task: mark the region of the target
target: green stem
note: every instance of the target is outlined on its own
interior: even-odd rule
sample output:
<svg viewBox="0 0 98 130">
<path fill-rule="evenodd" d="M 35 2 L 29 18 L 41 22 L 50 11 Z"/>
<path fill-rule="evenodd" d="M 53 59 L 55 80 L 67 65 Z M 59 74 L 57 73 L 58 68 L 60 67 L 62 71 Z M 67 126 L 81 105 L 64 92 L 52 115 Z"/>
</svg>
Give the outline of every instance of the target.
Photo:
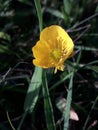
<svg viewBox="0 0 98 130">
<path fill-rule="evenodd" d="M 8 120 L 8 121 L 12 129 L 12 130 L 16 130 L 12 123 L 8 113 L 8 111 L 6 112 Z"/>
</svg>

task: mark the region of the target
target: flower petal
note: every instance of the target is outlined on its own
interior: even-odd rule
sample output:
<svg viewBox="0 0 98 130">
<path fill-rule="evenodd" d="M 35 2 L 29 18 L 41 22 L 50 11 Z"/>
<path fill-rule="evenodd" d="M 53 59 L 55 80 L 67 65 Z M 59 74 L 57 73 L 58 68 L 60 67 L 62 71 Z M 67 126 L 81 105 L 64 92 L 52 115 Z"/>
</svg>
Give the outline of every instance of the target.
<svg viewBox="0 0 98 130">
<path fill-rule="evenodd" d="M 53 47 L 51 48 L 56 48 L 58 45 L 59 43 L 61 47 L 62 46 L 61 42 L 57 42 L 58 38 L 63 40 L 64 42 L 65 40 L 64 44 L 68 44 L 66 43 L 71 40 L 71 39 L 67 33 L 66 33 L 64 29 L 57 25 L 53 25 L 48 27 L 47 27 L 44 29 L 43 30 L 40 35 L 40 40 L 43 41 L 43 40 L 49 42 L 49 45 Z"/>
<path fill-rule="evenodd" d="M 55 67 L 55 65 L 52 60 L 50 56 L 50 51 L 51 51 L 48 45 L 45 41 L 41 42 L 43 41 L 38 41 L 34 47 L 32 49 L 33 54 L 35 59 L 33 60 L 33 64 L 37 66 L 39 66 L 43 68 Z"/>
<path fill-rule="evenodd" d="M 58 70 L 62 70 L 63 72 L 64 68 L 64 64 L 63 66 L 65 60 L 70 57 L 73 52 L 74 45 L 72 40 L 69 35 L 68 35 L 64 29 L 57 25 L 53 25 L 49 27 L 47 27 L 44 29 L 42 31 L 40 35 L 40 39 L 32 49 L 33 53 L 35 59 L 33 60 L 33 64 L 40 67 L 44 68 L 48 68 L 55 67 L 55 72 L 56 72 L 58 68 Z"/>
</svg>

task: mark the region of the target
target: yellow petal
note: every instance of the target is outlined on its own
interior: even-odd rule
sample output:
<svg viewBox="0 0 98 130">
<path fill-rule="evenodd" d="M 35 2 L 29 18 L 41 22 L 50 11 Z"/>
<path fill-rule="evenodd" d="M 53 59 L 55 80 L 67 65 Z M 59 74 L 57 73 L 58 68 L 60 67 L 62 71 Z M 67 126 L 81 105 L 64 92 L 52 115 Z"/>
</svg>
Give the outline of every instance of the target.
<svg viewBox="0 0 98 130">
<path fill-rule="evenodd" d="M 34 47 L 32 49 L 33 54 L 35 59 L 33 60 L 33 64 L 40 67 L 44 68 L 48 68 L 55 67 L 54 61 L 53 63 L 51 56 L 50 58 L 50 55 L 51 54 L 50 51 L 51 51 L 47 43 L 48 42 L 43 41 L 42 43 L 42 41 L 38 41 Z"/>
<path fill-rule="evenodd" d="M 35 58 L 42 59 L 46 58 L 46 56 L 48 56 L 50 52 L 50 50 L 48 46 L 47 47 L 45 42 L 38 41 L 34 47 L 32 49 L 33 54 Z"/>
<path fill-rule="evenodd" d="M 58 46 L 57 39 L 58 38 L 60 37 L 63 41 L 67 41 L 64 43 L 66 43 L 71 40 L 71 39 L 67 33 L 66 33 L 64 29 L 57 25 L 54 25 L 47 27 L 44 29 L 43 30 L 40 35 L 40 40 L 44 41 L 42 40 L 49 42 L 49 45 L 53 47 L 51 48 L 56 48 Z M 60 43 L 59 43 L 60 45 L 62 44 Z"/>
<path fill-rule="evenodd" d="M 74 45 L 72 40 L 69 35 L 65 32 L 66 31 L 59 26 L 57 25 L 53 25 L 49 27 L 47 27 L 44 29 L 42 31 L 40 35 L 40 39 L 32 49 L 33 53 L 35 59 L 33 60 L 33 64 L 40 67 L 45 68 L 49 68 L 53 67 L 55 68 L 55 72 L 56 72 L 58 68 L 58 70 L 62 70 L 63 72 L 64 68 L 64 64 L 63 66 L 65 60 L 68 59 L 73 52 Z"/>
</svg>

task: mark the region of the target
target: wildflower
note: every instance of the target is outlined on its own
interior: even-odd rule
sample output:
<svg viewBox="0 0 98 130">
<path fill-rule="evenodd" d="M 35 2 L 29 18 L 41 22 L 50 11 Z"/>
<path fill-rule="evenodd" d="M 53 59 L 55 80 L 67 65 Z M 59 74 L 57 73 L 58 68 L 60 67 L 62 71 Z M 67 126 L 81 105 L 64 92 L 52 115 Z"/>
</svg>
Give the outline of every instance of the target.
<svg viewBox="0 0 98 130">
<path fill-rule="evenodd" d="M 32 47 L 33 54 L 35 59 L 34 58 L 33 63 L 36 67 L 37 66 L 44 68 L 55 68 L 54 73 L 56 73 L 58 69 L 59 70 L 63 71 L 64 69 L 64 61 L 70 57 L 72 55 L 73 51 L 74 45 L 72 40 L 64 29 L 57 25 L 52 25 L 48 27 L 47 27 L 44 29 L 42 31 L 40 35 L 40 39 L 36 44 L 34 47 Z"/>
</svg>

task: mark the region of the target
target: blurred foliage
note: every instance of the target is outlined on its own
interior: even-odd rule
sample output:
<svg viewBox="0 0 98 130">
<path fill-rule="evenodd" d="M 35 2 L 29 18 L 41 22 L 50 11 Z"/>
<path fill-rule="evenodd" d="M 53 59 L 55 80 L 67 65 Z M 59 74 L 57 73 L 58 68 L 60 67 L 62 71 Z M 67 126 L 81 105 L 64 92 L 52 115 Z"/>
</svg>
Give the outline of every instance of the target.
<svg viewBox="0 0 98 130">
<path fill-rule="evenodd" d="M 73 58 L 69 60 L 66 64 L 66 71 L 62 73 L 60 71 L 55 75 L 52 74 L 52 70 L 47 71 L 48 82 L 50 90 L 51 97 L 55 111 L 54 112 L 56 122 L 61 117 L 61 113 L 57 109 L 55 105 L 55 99 L 61 96 L 66 97 L 67 90 L 65 89 L 68 85 L 68 81 L 66 77 L 67 77 L 69 73 L 69 68 L 70 70 L 73 66 L 76 70 L 75 76 L 74 78 L 73 99 L 72 105 L 75 110 L 78 114 L 79 118 L 79 122 L 72 122 L 71 128 L 74 130 L 83 128 L 83 127 L 94 102 L 98 94 L 98 1 L 96 0 L 61 0 L 60 1 L 54 0 L 39 0 L 41 1 L 43 17 L 44 27 L 48 26 L 52 24 L 58 24 L 68 31 L 69 35 L 71 36 L 74 41 L 75 45 L 75 54 Z M 17 128 L 22 114 L 23 112 L 23 108 L 25 97 L 31 77 L 33 73 L 34 67 L 32 63 L 33 56 L 31 50 L 32 46 L 35 44 L 39 37 L 39 25 L 35 7 L 34 2 L 30 0 L 0 0 L 0 129 L 3 130 L 11 129 L 6 116 L 6 111 L 8 111 L 13 124 Z M 43 105 L 42 98 L 41 96 L 35 110 L 35 113 L 28 115 L 26 119 L 22 129 L 40 129 L 44 129 L 45 125 L 44 126 Z M 96 120 L 98 120 L 96 115 L 98 115 L 98 102 L 91 112 L 88 124 L 87 123 L 87 128 Z M 91 130 L 95 130 L 98 129 L 98 124 L 91 128 Z"/>
</svg>

